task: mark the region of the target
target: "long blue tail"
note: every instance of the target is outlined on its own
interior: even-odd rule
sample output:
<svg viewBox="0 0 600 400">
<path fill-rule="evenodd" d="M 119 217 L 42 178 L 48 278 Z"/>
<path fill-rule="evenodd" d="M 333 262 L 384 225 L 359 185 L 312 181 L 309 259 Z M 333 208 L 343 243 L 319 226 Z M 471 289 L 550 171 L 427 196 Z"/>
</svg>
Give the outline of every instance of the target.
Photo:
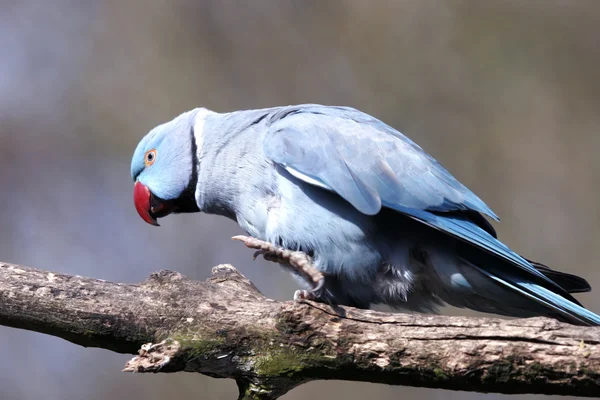
<svg viewBox="0 0 600 400">
<path fill-rule="evenodd" d="M 460 256 L 472 266 L 502 286 L 520 294 L 538 304 L 532 309 L 545 310 L 540 315 L 552 316 L 558 319 L 578 325 L 600 325 L 600 316 L 584 308 L 574 297 L 569 294 L 568 288 L 564 288 L 549 277 L 553 275 L 542 268 L 538 269 L 528 261 L 514 252 L 493 236 L 464 216 L 430 212 L 422 210 L 411 209 L 396 205 L 391 205 L 391 207 L 433 228 L 459 239 L 457 250 Z"/>
<path fill-rule="evenodd" d="M 576 302 L 571 301 L 539 284 L 522 280 L 520 277 L 512 277 L 505 273 L 500 273 L 496 274 L 486 269 L 475 266 L 478 270 L 498 283 L 523 295 L 543 306 L 548 309 L 549 314 L 560 320 L 579 325 L 586 325 L 595 326 L 600 325 L 600 316 L 588 310 Z"/>
</svg>

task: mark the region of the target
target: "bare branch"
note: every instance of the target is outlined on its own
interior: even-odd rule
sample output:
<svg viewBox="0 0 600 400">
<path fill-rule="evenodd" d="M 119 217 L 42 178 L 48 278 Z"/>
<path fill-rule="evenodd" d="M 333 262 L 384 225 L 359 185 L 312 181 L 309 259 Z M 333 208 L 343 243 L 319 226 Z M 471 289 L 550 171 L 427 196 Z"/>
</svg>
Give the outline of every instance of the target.
<svg viewBox="0 0 600 400">
<path fill-rule="evenodd" d="M 54 273 L 0 262 L 0 324 L 51 334 L 84 346 L 100 347 L 124 353 L 139 354 L 127 363 L 125 370 L 140 372 L 198 372 L 214 377 L 235 379 L 240 389 L 240 399 L 275 399 L 299 384 L 318 379 L 337 379 L 473 391 L 508 393 L 535 393 L 600 397 L 600 328 L 577 327 L 542 318 L 512 320 L 396 314 L 349 308 L 336 308 L 312 302 L 278 302 L 264 297 L 249 281 L 230 265 L 213 267 L 213 276 L 206 281 L 192 281 L 175 272 L 162 270 L 140 284 L 130 285 Z"/>
</svg>

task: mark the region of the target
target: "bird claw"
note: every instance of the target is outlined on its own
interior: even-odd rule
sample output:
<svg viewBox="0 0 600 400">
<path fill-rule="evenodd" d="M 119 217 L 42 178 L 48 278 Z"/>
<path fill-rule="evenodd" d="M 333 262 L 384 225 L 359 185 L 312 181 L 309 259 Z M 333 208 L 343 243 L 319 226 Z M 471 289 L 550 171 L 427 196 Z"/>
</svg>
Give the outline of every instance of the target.
<svg viewBox="0 0 600 400">
<path fill-rule="evenodd" d="M 311 289 L 310 290 L 311 295 L 317 299 L 322 298 L 324 297 L 325 293 L 325 278 L 323 277 L 316 282 L 315 281 L 315 286 Z"/>
<path fill-rule="evenodd" d="M 321 279 L 316 283 L 315 287 L 309 290 L 296 290 L 293 297 L 294 301 L 299 302 L 305 300 L 316 301 L 331 304 L 329 305 L 334 305 L 333 299 L 331 296 L 327 296 L 327 292 L 325 288 L 325 279 Z"/>
<path fill-rule="evenodd" d="M 314 287 L 309 291 L 303 291 L 311 294 L 309 295 L 302 298 L 307 299 L 315 300 L 323 298 L 325 291 L 325 278 L 323 274 L 312 265 L 311 258 L 306 254 L 302 252 L 289 250 L 278 247 L 268 242 L 252 237 L 240 235 L 232 237 L 233 240 L 241 241 L 249 248 L 258 250 L 253 255 L 254 260 L 261 255 L 266 260 L 289 266 L 311 283 Z M 297 291 L 293 298 L 296 299 L 296 294 L 302 291 Z"/>
<path fill-rule="evenodd" d="M 294 294 L 293 299 L 295 302 L 300 302 L 304 300 L 309 300 L 313 301 L 317 300 L 317 299 L 314 294 L 307 290 L 296 290 Z"/>
<path fill-rule="evenodd" d="M 253 253 L 253 261 L 255 261 L 258 256 L 263 255 L 264 257 L 265 251 L 263 250 L 257 250 L 257 251 Z"/>
</svg>

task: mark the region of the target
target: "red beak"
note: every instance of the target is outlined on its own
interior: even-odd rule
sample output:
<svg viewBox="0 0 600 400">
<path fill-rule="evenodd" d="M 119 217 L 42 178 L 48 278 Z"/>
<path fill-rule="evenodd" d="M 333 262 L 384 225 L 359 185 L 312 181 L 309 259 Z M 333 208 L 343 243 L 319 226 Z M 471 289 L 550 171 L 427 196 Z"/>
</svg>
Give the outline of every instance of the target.
<svg viewBox="0 0 600 400">
<path fill-rule="evenodd" d="M 148 188 L 144 185 L 141 182 L 137 181 L 134 186 L 134 201 L 135 207 L 138 213 L 143 220 L 148 223 L 155 226 L 160 226 L 157 222 L 156 218 L 153 214 L 151 204 L 152 194 Z"/>
</svg>

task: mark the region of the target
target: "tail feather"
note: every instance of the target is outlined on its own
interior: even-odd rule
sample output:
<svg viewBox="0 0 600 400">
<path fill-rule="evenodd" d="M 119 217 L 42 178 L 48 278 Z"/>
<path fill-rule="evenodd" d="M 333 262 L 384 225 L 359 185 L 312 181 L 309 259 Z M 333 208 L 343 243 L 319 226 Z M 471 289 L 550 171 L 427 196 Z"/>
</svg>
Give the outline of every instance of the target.
<svg viewBox="0 0 600 400">
<path fill-rule="evenodd" d="M 527 259 L 528 262 L 533 265 L 536 269 L 570 293 L 582 293 L 591 291 L 591 286 L 585 279 L 575 275 L 554 270 L 545 265 L 538 262 Z"/>
<path fill-rule="evenodd" d="M 579 325 L 600 326 L 600 316 L 588 310 L 579 304 L 575 303 L 552 291 L 536 283 L 530 281 L 526 281 L 502 272 L 498 269 L 484 269 L 477 266 L 478 265 L 470 264 L 475 268 L 498 283 L 519 293 L 543 306 L 548 309 L 555 318 L 565 322 Z"/>
<path fill-rule="evenodd" d="M 561 320 L 580 325 L 600 325 L 600 316 L 586 309 L 566 289 L 574 289 L 573 292 L 585 290 L 590 286 L 579 278 L 556 272 L 546 267 L 534 266 L 495 238 L 494 232 L 463 216 L 436 213 L 393 205 L 392 208 L 441 232 L 457 239 L 454 250 L 457 255 L 489 278 L 510 291 L 530 299 L 517 306 L 523 313 L 511 306 L 509 310 L 503 310 L 502 298 L 495 298 L 495 307 L 502 313 L 513 315 L 529 314 L 533 312 L 538 315 L 551 316 Z M 480 289 L 473 287 L 475 293 L 484 294 L 486 289 L 485 284 Z M 555 279 L 565 284 L 566 288 L 560 285 Z M 451 291 L 448 296 L 455 296 Z M 555 276 L 552 280 L 548 275 Z"/>
</svg>

